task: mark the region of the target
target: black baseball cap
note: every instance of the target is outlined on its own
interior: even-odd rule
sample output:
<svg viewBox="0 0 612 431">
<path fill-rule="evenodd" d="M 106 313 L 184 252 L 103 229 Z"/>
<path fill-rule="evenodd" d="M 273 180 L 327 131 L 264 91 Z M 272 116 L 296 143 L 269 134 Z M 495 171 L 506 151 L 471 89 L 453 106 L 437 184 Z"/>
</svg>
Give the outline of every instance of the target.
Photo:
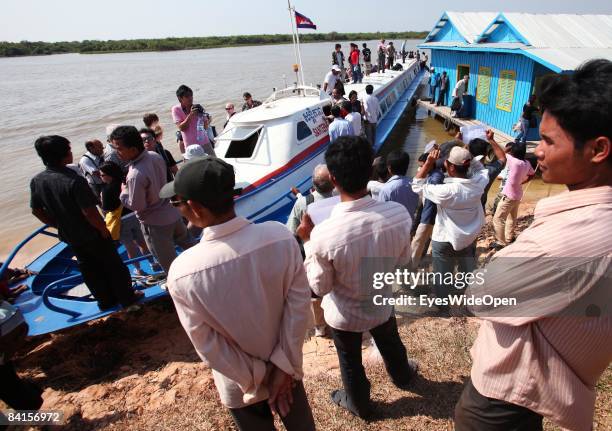
<svg viewBox="0 0 612 431">
<path fill-rule="evenodd" d="M 162 187 L 159 193 L 159 198 L 170 198 L 176 195 L 179 195 L 186 200 L 193 200 L 205 205 L 211 203 L 216 203 L 230 196 L 234 195 L 235 177 L 233 166 L 216 157 L 208 156 L 192 158 L 177 172 L 174 181 L 168 183 Z"/>
</svg>

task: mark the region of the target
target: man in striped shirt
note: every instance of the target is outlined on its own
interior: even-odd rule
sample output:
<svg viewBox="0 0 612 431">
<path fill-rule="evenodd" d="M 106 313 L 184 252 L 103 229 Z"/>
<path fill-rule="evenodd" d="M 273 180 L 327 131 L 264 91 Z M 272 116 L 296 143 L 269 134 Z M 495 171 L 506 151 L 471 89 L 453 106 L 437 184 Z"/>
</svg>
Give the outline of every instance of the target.
<svg viewBox="0 0 612 431">
<path fill-rule="evenodd" d="M 359 417 L 366 418 L 370 415 L 370 385 L 362 364 L 361 350 L 362 334 L 368 330 L 374 339 L 394 384 L 405 389 L 416 374 L 417 366 L 415 362 L 408 360 L 406 350 L 399 336 L 393 306 L 376 301 L 375 296 L 391 296 L 391 285 L 375 291 L 370 275 L 377 271 L 388 272 L 400 265 L 408 265 L 410 257 L 410 231 L 412 220 L 406 209 L 396 202 L 378 202 L 371 198 L 366 187 L 372 171 L 373 151 L 368 141 L 361 137 L 341 137 L 329 146 L 324 157 L 333 183 L 340 195 L 341 202 L 334 207 L 330 217 L 314 227 L 306 213 L 297 232 L 305 243 L 306 256 L 305 265 L 310 288 L 321 297 L 325 320 L 330 327 L 339 359 L 344 388 L 331 392 L 332 401 Z"/>
<path fill-rule="evenodd" d="M 572 75 L 556 75 L 544 87 L 540 102 L 544 112 L 540 128 L 542 139 L 535 151 L 544 182 L 568 185 L 568 191 L 540 201 L 535 210 L 533 223 L 513 243 L 497 254 L 488 266 L 483 289 L 494 297 L 517 297 L 517 306 L 482 311 L 483 322 L 472 350 L 473 364 L 469 380 L 455 410 L 455 430 L 541 430 L 544 416 L 562 428 L 573 430 L 592 430 L 596 383 L 612 359 L 612 318 L 610 314 L 610 259 L 612 255 L 612 236 L 608 234 L 612 208 L 612 61 L 594 60 L 582 66 Z M 476 293 L 475 287 L 467 292 Z"/>
</svg>

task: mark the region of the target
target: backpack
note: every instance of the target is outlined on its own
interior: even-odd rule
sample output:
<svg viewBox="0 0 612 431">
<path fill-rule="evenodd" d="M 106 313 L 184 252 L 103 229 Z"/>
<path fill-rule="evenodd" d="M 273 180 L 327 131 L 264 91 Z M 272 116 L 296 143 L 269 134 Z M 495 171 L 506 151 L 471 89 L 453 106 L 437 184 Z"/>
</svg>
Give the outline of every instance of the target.
<svg viewBox="0 0 612 431">
<path fill-rule="evenodd" d="M 91 174 L 82 168 L 81 163 L 78 164 L 79 169 L 83 175 L 83 177 L 87 178 L 87 176 L 91 176 Z M 93 159 L 86 154 L 84 154 L 83 157 L 85 157 L 91 161 L 97 169 L 99 166 L 99 164 Z"/>
</svg>

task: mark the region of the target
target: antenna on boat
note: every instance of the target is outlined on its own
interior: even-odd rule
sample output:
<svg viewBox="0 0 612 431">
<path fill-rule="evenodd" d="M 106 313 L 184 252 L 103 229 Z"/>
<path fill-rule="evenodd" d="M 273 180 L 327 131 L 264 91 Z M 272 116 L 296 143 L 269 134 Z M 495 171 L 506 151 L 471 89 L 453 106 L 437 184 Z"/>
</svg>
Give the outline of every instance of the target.
<svg viewBox="0 0 612 431">
<path fill-rule="evenodd" d="M 294 48 L 294 53 L 296 60 L 296 64 L 294 65 L 294 69 L 295 72 L 298 79 L 298 84 L 305 85 L 304 78 L 301 56 L 300 48 L 299 33 L 295 22 L 296 16 L 295 8 L 291 6 L 290 0 L 288 0 L 288 5 L 292 32 L 292 36 Z M 296 68 L 300 70 L 295 70 Z"/>
</svg>

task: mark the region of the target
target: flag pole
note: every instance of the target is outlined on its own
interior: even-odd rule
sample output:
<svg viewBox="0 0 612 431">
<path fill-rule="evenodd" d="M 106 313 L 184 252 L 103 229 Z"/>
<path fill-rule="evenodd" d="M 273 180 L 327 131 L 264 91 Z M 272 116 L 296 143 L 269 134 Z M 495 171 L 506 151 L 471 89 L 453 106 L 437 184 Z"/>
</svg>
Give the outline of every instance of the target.
<svg viewBox="0 0 612 431">
<path fill-rule="evenodd" d="M 294 10 L 291 5 L 290 0 L 288 0 L 288 4 L 290 19 L 292 34 L 293 45 L 296 64 L 299 64 L 301 69 L 300 59 L 298 53 L 299 52 L 298 47 L 299 42 L 296 42 L 296 36 L 297 28 L 295 25 L 295 17 Z M 298 77 L 298 82 L 299 80 L 299 75 Z"/>
<path fill-rule="evenodd" d="M 300 70 L 302 85 L 306 85 L 305 84 L 302 61 L 301 56 L 300 44 L 299 35 L 299 30 L 296 25 L 296 32 L 297 46 L 298 62 Z M 295 8 L 293 8 L 293 14 L 295 18 Z"/>
</svg>

